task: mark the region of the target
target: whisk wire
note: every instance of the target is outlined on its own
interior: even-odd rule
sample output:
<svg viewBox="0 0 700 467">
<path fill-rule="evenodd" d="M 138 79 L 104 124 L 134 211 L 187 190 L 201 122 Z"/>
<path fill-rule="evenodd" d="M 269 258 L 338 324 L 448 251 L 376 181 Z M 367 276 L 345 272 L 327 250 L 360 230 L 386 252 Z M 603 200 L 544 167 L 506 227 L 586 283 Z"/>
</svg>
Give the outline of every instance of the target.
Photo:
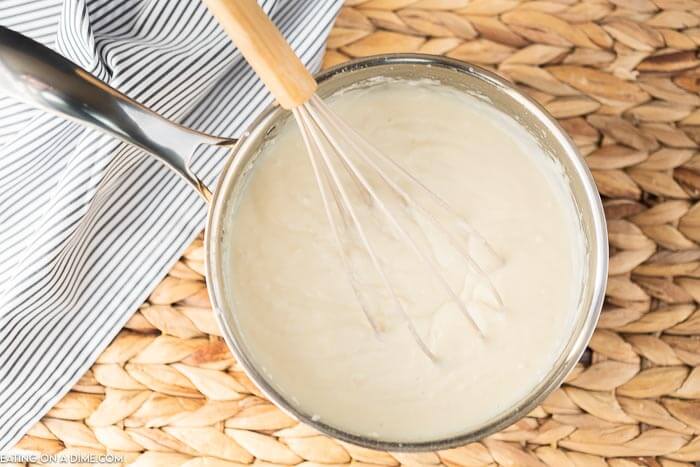
<svg viewBox="0 0 700 467">
<path fill-rule="evenodd" d="M 435 362 L 436 358 L 420 336 L 391 283 L 384 268 L 381 264 L 370 242 L 336 170 L 332 164 L 331 158 L 319 136 L 324 133 L 319 122 L 313 118 L 308 107 L 304 105 L 295 110 L 295 116 L 299 118 L 300 127 L 306 127 L 301 131 L 306 133 L 307 137 L 306 141 L 315 143 L 306 145 L 312 161 L 319 155 L 327 172 L 333 181 L 338 192 L 342 207 L 338 205 L 338 209 L 346 209 L 375 270 L 378 274 L 384 286 L 389 293 L 392 301 L 406 323 L 410 332 L 424 354 L 431 360 Z M 363 177 L 358 172 L 354 172 L 357 178 L 365 189 L 371 194 L 373 194 Z M 352 167 L 350 160 L 345 160 L 348 166 Z M 334 223 L 332 215 L 328 218 Z M 322 193 L 324 185 L 320 185 Z M 322 197 L 328 198 L 322 194 Z M 337 226 L 332 228 L 337 229 Z"/>
<path fill-rule="evenodd" d="M 374 169 L 384 182 L 394 190 L 406 203 L 416 207 L 432 224 L 445 233 L 450 242 L 474 273 L 484 281 L 489 292 L 496 302 L 498 310 L 502 310 L 504 306 L 502 298 L 486 273 L 468 252 L 456 234 L 439 222 L 431 211 L 417 202 L 411 203 L 411 198 L 401 186 L 385 173 L 367 153 L 390 164 L 404 176 L 421 189 L 424 194 L 428 196 L 443 209 L 450 213 L 452 217 L 460 221 L 460 226 L 485 246 L 489 253 L 500 260 L 499 256 L 482 236 L 457 214 L 450 207 L 446 202 L 391 158 L 370 144 L 350 126 L 346 124 L 335 114 L 327 109 L 325 104 L 319 96 L 315 95 L 310 99 L 310 107 L 317 111 L 320 116 L 319 120 L 328 122 L 336 134 L 344 135 L 351 134 L 351 138 L 345 138 L 347 143 L 364 162 Z M 358 145 L 362 144 L 363 148 Z"/>
<path fill-rule="evenodd" d="M 321 162 L 317 160 L 317 155 L 320 150 L 312 140 L 309 135 L 309 128 L 300 124 L 302 138 L 307 149 L 314 174 L 317 183 L 320 188 L 320 192 L 326 215 L 330 222 L 337 248 L 340 254 L 344 269 L 347 275 L 354 294 L 366 319 L 374 332 L 375 336 L 380 337 L 378 324 L 373 318 L 369 310 L 369 306 L 364 297 L 358 284 L 359 281 L 350 265 L 350 258 L 342 241 L 338 225 L 332 212 L 330 203 L 328 199 L 327 190 L 332 194 L 345 230 L 349 228 L 347 221 L 341 209 L 337 195 L 330 182 L 327 170 L 321 175 Z M 293 109 L 294 117 L 299 121 L 303 118 L 299 115 L 300 109 Z"/>
<path fill-rule="evenodd" d="M 330 145 L 334 147 L 337 153 L 345 162 L 363 186 L 371 195 L 377 206 L 402 239 L 409 245 L 411 250 L 425 265 L 429 267 L 449 297 L 483 337 L 484 332 L 475 318 L 454 290 L 437 264 L 432 254 L 428 254 L 419 247 L 414 239 L 397 220 L 395 216 L 387 206 L 381 197 L 377 195 L 374 189 L 340 145 L 339 139 L 347 140 L 342 132 L 338 132 L 334 135 L 325 124 L 323 117 L 319 115 L 316 109 L 321 99 L 314 102 L 312 97 L 312 104 L 305 109 L 314 119 L 314 123 L 320 128 Z M 382 179 L 386 180 L 385 175 L 380 175 Z M 379 174 L 383 172 L 378 169 Z"/>
</svg>

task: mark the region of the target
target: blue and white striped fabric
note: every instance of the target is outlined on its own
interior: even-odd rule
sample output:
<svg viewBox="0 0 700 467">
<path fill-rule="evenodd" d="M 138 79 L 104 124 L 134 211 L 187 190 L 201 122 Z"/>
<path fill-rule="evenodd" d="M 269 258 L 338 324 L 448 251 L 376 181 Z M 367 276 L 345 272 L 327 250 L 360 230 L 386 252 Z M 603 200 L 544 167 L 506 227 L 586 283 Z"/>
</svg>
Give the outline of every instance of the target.
<svg viewBox="0 0 700 467">
<path fill-rule="evenodd" d="M 4 97 L 0 99 L 0 451 L 11 447 L 84 373 L 202 229 L 206 214 L 205 205 L 185 182 L 144 153 L 97 132 L 29 108 Z M 50 46 L 116 88 L 168 118 L 204 132 L 235 138 L 272 99 L 199 0 L 0 0 L 0 23 Z M 342 0 L 263 0 L 263 6 L 310 69 L 318 70 L 327 36 Z M 194 170 L 212 186 L 227 152 L 210 148 L 197 156 Z"/>
</svg>

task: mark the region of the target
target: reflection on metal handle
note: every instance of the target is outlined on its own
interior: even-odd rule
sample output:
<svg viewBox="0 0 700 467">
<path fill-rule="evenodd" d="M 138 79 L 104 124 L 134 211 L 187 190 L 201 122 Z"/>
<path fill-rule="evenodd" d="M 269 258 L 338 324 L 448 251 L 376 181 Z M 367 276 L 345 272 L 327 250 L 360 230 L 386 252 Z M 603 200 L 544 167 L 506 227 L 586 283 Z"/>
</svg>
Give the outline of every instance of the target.
<svg viewBox="0 0 700 467">
<path fill-rule="evenodd" d="M 219 138 L 191 130 L 167 120 L 99 80 L 77 65 L 48 48 L 16 32 L 0 26 L 0 93 L 5 93 L 26 103 L 101 130 L 148 152 L 161 160 L 185 179 L 208 201 L 212 195 L 202 182 L 189 170 L 189 159 L 199 144 L 208 144 L 226 146 L 234 144 L 234 140 Z"/>
</svg>

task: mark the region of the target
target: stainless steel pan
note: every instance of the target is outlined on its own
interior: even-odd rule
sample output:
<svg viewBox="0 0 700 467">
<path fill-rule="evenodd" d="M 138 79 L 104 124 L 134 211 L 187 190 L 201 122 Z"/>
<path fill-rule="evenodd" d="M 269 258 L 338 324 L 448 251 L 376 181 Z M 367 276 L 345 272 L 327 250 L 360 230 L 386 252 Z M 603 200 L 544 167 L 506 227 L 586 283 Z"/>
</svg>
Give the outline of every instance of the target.
<svg viewBox="0 0 700 467">
<path fill-rule="evenodd" d="M 205 243 L 209 293 L 227 344 L 250 377 L 273 402 L 297 418 L 327 434 L 362 446 L 393 451 L 411 451 L 445 449 L 484 437 L 515 422 L 529 412 L 562 382 L 581 356 L 595 327 L 603 301 L 607 274 L 607 235 L 601 202 L 591 176 L 576 148 L 556 122 L 540 106 L 502 79 L 483 69 L 465 63 L 436 56 L 412 54 L 383 55 L 349 62 L 318 75 L 319 94 L 326 96 L 359 82 L 378 76 L 412 79 L 429 78 L 486 98 L 497 108 L 511 115 L 536 138 L 549 154 L 560 162 L 570 181 L 574 198 L 580 212 L 581 225 L 588 247 L 585 282 L 573 332 L 556 362 L 539 385 L 520 401 L 481 426 L 449 438 L 414 443 L 372 439 L 347 432 L 313 419 L 310 414 L 292 404 L 272 386 L 257 368 L 255 357 L 245 349 L 235 318 L 234 291 L 227 289 L 222 261 L 222 245 L 225 240 L 224 217 L 235 209 L 235 200 L 243 192 L 245 175 L 258 154 L 262 143 L 273 135 L 275 127 L 289 117 L 289 112 L 277 106 L 266 108 L 240 141 L 216 137 L 193 131 L 161 117 L 98 80 L 81 68 L 47 48 L 19 34 L 0 27 L 0 90 L 26 102 L 103 131 L 145 150 L 177 172 L 210 203 Z M 199 144 L 231 146 L 231 154 L 213 193 L 189 170 L 189 158 Z"/>
</svg>

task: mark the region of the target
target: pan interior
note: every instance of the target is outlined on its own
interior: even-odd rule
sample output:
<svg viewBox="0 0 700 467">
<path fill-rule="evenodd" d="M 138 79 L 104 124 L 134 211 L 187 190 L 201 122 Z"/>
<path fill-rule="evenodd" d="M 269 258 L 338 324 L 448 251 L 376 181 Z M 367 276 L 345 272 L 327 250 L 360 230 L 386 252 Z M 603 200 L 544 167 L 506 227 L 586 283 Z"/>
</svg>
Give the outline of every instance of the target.
<svg viewBox="0 0 700 467">
<path fill-rule="evenodd" d="M 223 211 L 225 219 L 215 231 L 219 244 L 216 256 L 223 259 L 217 262 L 214 274 L 222 278 L 221 286 L 214 287 L 214 300 L 234 351 L 253 378 L 273 400 L 299 417 L 334 435 L 357 443 L 375 447 L 408 448 L 432 447 L 479 437 L 513 420 L 560 381 L 578 356 L 597 313 L 596 274 L 599 225 L 591 220 L 598 214 L 590 198 L 590 183 L 574 151 L 549 120 L 526 99 L 471 69 L 457 71 L 447 66 L 426 66 L 420 63 L 396 63 L 389 65 L 351 68 L 337 72 L 322 82 L 320 93 L 332 94 L 343 88 L 366 85 L 378 76 L 415 82 L 418 78 L 436 81 L 445 86 L 463 91 L 508 114 L 527 132 L 546 155 L 554 160 L 570 182 L 571 201 L 578 212 L 578 221 L 588 252 L 584 259 L 578 308 L 548 365 L 537 378 L 539 382 L 511 392 L 516 395 L 494 416 L 470 425 L 466 423 L 461 430 L 449 429 L 440 431 L 440 421 L 429 430 L 434 436 L 424 434 L 416 437 L 401 435 L 395 432 L 385 435 L 370 429 L 354 430 L 336 420 L 328 413 L 319 414 L 310 404 L 300 403 L 294 391 L 284 390 L 270 370 L 271 358 L 281 359 L 293 370 L 297 363 L 292 359 L 283 360 L 293 354 L 279 349 L 262 354 L 260 349 L 254 350 L 245 333 L 254 326 L 266 330 L 264 315 L 259 316 L 258 324 L 253 320 L 241 317 L 246 313 L 241 308 L 240 292 L 230 273 L 235 268 L 227 260 L 235 257 L 220 246 L 230 244 L 229 232 L 236 229 L 235 222 L 256 175 L 256 165 L 266 162 L 258 156 L 266 154 L 266 147 L 286 136 L 284 128 L 289 115 L 279 111 L 268 115 L 240 147 L 235 164 L 227 171 L 217 196 L 225 200 Z M 313 375 L 306 374 L 303 385 L 313 384 Z M 338 384 L 352 385 L 350 374 L 347 381 L 339 380 Z M 333 390 L 329 387 L 324 391 L 330 394 Z M 279 255 L 290 254 L 281 250 Z M 467 405 L 475 402 L 465 401 Z M 258 281 L 266 280 L 261 276 Z"/>
</svg>

